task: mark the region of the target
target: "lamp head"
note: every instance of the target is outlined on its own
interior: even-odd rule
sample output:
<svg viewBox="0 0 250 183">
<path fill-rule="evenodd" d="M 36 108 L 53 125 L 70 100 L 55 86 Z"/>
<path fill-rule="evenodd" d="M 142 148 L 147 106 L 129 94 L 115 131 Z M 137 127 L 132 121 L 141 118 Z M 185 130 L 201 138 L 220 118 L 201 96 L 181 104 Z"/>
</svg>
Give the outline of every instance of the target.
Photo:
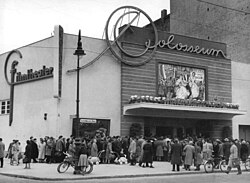
<svg viewBox="0 0 250 183">
<path fill-rule="evenodd" d="M 81 34 L 81 30 L 79 30 L 78 38 L 77 49 L 75 51 L 74 55 L 83 56 L 81 55 L 86 55 L 83 49 L 82 49 Z"/>
</svg>

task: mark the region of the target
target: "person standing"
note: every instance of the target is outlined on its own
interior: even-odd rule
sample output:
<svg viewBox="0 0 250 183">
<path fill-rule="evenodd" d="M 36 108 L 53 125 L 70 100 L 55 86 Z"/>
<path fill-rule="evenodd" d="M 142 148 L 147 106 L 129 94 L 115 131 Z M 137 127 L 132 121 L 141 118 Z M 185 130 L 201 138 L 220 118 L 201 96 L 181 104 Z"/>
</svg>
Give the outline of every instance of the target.
<svg viewBox="0 0 250 183">
<path fill-rule="evenodd" d="M 153 165 L 153 150 L 152 141 L 151 143 L 150 139 L 147 139 L 146 143 L 143 146 L 143 159 L 142 163 L 144 163 L 146 164 L 146 167 L 154 168 Z M 145 165 L 143 164 L 142 168 L 143 167 L 144 169 Z M 150 167 L 149 165 L 150 163 Z"/>
<path fill-rule="evenodd" d="M 30 138 L 31 152 L 31 159 L 33 159 L 33 163 L 37 163 L 38 161 L 37 162 L 38 154 L 38 147 L 36 141 L 36 139 L 31 136 Z"/>
<path fill-rule="evenodd" d="M 163 148 L 164 142 L 163 141 L 163 137 L 161 137 L 155 141 L 154 144 L 156 148 L 156 155 L 157 161 L 162 161 L 164 155 L 163 152 Z"/>
<path fill-rule="evenodd" d="M 25 162 L 23 162 L 25 165 L 24 169 L 30 169 L 31 167 L 30 166 L 32 155 L 32 150 L 31 141 L 27 140 L 26 143 L 27 144 L 25 148 L 25 154 L 24 152 L 25 157 L 23 161 Z"/>
<path fill-rule="evenodd" d="M 2 141 L 2 138 L 0 138 L 0 164 L 1 162 L 0 168 L 3 168 L 4 160 L 5 145 Z"/>
<path fill-rule="evenodd" d="M 53 138 L 51 137 L 48 139 L 47 139 L 45 147 L 45 153 L 46 163 L 49 163 L 49 165 L 52 161 L 52 157 L 51 159 L 52 155 L 53 143 Z"/>
<path fill-rule="evenodd" d="M 13 165 L 13 161 L 12 163 L 13 160 L 13 156 L 12 147 L 13 146 L 15 142 L 14 138 L 13 141 L 9 144 L 8 151 L 8 157 L 10 160 L 10 165 Z"/>
<path fill-rule="evenodd" d="M 244 163 L 248 157 L 249 151 L 248 153 L 248 148 L 245 140 L 243 140 L 241 146 L 241 150 L 240 148 L 241 154 L 240 152 L 241 159 Z"/>
<path fill-rule="evenodd" d="M 232 167 L 236 167 L 238 170 L 238 171 L 237 175 L 243 174 L 242 173 L 240 165 L 240 162 L 238 154 L 238 149 L 236 145 L 236 141 L 234 140 L 231 141 L 230 154 L 229 158 L 228 167 L 226 173 L 229 174 L 230 170 L 231 172 Z"/>
<path fill-rule="evenodd" d="M 195 171 L 200 171 L 200 166 L 202 163 L 201 148 L 202 143 L 201 141 L 197 141 L 196 143 L 195 141 L 195 150 L 194 161 L 195 159 L 194 163 L 196 167 Z"/>
<path fill-rule="evenodd" d="M 97 141 L 94 137 L 93 142 L 91 146 L 91 157 L 98 157 L 98 148 L 96 143 Z"/>
<path fill-rule="evenodd" d="M 63 151 L 64 152 L 65 152 L 65 148 L 66 149 L 64 145 L 63 138 L 63 136 L 59 136 L 58 140 L 56 142 L 55 151 L 56 149 L 55 155 L 56 155 L 55 159 L 56 157 L 56 162 L 60 162 L 59 163 L 63 161 L 64 157 Z"/>
<path fill-rule="evenodd" d="M 46 145 L 43 138 L 40 138 L 40 142 L 38 146 L 39 152 L 38 157 L 39 163 L 43 163 L 45 158 L 45 145 Z"/>
<path fill-rule="evenodd" d="M 228 164 L 230 153 L 230 151 L 231 143 L 230 143 L 228 138 L 225 138 L 224 141 L 223 146 L 222 144 L 223 155 L 225 158 L 227 164 Z"/>
<path fill-rule="evenodd" d="M 18 155 L 19 153 L 19 147 L 18 140 L 15 140 L 15 142 L 12 147 L 12 152 L 13 154 L 12 161 L 13 165 L 15 161 L 16 165 L 19 165 Z"/>
<path fill-rule="evenodd" d="M 190 167 L 193 163 L 194 156 L 195 150 L 194 145 L 193 147 L 193 143 L 192 141 L 188 141 L 190 142 L 185 146 L 183 150 L 185 153 L 185 158 L 184 165 L 185 169 L 190 171 Z"/>
<path fill-rule="evenodd" d="M 180 171 L 180 166 L 182 162 L 181 160 L 182 156 L 182 147 L 178 140 L 179 139 L 174 139 L 174 144 L 172 144 L 170 152 L 171 156 L 172 171 L 175 171 L 175 166 L 177 167 L 177 171 Z"/>
<path fill-rule="evenodd" d="M 135 165 L 136 163 L 136 142 L 134 137 L 131 137 L 131 139 L 128 151 L 129 151 L 130 155 L 130 165 Z"/>
</svg>

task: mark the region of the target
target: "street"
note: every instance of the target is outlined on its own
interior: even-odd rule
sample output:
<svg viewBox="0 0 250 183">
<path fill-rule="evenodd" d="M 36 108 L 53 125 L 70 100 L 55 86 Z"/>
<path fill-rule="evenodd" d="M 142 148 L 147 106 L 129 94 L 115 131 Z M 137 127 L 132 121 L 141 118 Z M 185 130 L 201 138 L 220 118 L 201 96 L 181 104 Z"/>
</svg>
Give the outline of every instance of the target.
<svg viewBox="0 0 250 183">
<path fill-rule="evenodd" d="M 73 180 L 61 181 L 63 180 L 57 181 L 47 181 L 35 180 L 19 178 L 4 176 L 0 175 L 0 183 L 53 183 L 51 182 L 58 183 L 56 182 L 70 183 L 74 182 L 75 183 L 79 183 L 84 181 L 84 183 L 106 183 L 104 182 L 115 183 L 117 182 L 122 183 L 163 183 L 161 182 L 176 183 L 182 182 L 189 183 L 201 183 L 199 182 L 206 183 L 239 183 L 249 183 L 250 178 L 250 174 L 249 172 L 245 172 L 244 171 L 242 175 L 236 175 L 236 172 L 233 172 L 229 175 L 221 173 L 205 174 L 198 174 L 170 176 L 157 176 L 130 178 L 111 178 L 103 179 L 81 180 Z"/>
</svg>

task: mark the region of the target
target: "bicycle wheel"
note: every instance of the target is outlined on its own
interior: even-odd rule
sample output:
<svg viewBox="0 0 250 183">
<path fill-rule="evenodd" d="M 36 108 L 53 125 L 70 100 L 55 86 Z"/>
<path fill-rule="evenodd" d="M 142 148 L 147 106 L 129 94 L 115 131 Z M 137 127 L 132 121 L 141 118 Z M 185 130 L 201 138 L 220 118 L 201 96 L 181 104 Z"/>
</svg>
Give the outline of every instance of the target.
<svg viewBox="0 0 250 183">
<path fill-rule="evenodd" d="M 226 172 L 228 167 L 227 162 L 226 164 L 226 160 L 222 160 L 219 165 L 219 167 L 222 172 Z"/>
<path fill-rule="evenodd" d="M 98 154 L 98 158 L 99 158 L 101 163 L 105 163 L 106 155 L 106 151 L 104 150 L 100 151 Z"/>
<path fill-rule="evenodd" d="M 244 164 L 245 164 L 245 168 L 247 172 L 248 171 L 250 170 L 250 159 L 247 159 Z"/>
<path fill-rule="evenodd" d="M 210 161 L 206 161 L 204 164 L 204 168 L 206 173 L 212 173 L 213 171 L 213 163 Z"/>
<path fill-rule="evenodd" d="M 86 174 L 90 174 L 93 170 L 93 164 L 89 162 L 89 164 L 86 168 L 85 172 Z"/>
<path fill-rule="evenodd" d="M 69 163 L 67 162 L 63 162 L 59 164 L 57 168 L 57 170 L 59 173 L 63 173 L 66 172 L 69 167 Z"/>
</svg>

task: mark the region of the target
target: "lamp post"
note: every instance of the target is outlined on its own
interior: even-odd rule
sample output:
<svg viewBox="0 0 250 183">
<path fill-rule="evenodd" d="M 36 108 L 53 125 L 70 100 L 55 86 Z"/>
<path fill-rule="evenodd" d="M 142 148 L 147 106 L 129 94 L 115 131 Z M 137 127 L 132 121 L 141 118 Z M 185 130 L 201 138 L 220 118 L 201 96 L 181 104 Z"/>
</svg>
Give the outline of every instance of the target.
<svg viewBox="0 0 250 183">
<path fill-rule="evenodd" d="M 79 137 L 79 122 L 80 124 L 79 115 L 79 101 L 80 103 L 79 96 L 79 70 L 80 72 L 79 61 L 81 56 L 86 55 L 83 49 L 82 50 L 81 34 L 81 30 L 79 30 L 78 39 L 77 48 L 74 53 L 74 55 L 77 55 L 77 88 L 76 105 L 76 124 L 77 122 L 76 128 L 77 126 L 76 133 L 76 137 Z"/>
</svg>

